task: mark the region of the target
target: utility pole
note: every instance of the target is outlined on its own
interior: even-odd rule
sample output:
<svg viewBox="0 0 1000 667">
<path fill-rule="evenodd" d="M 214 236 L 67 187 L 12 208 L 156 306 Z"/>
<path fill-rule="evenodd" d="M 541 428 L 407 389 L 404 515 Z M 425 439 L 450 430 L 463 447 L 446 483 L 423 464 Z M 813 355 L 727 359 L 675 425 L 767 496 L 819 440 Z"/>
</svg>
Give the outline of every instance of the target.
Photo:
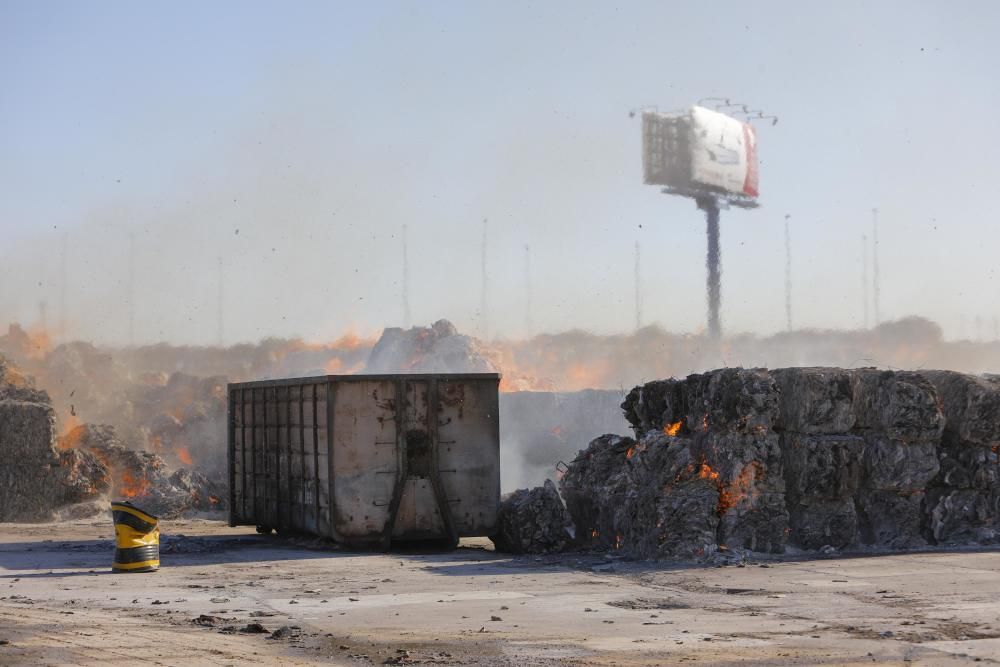
<svg viewBox="0 0 1000 667">
<path fill-rule="evenodd" d="M 481 281 L 482 285 L 481 304 L 481 326 L 483 339 L 487 340 L 489 336 L 489 325 L 487 295 L 488 289 L 487 254 L 488 230 L 488 220 L 484 217 L 483 224 L 481 255 Z"/>
<path fill-rule="evenodd" d="M 790 216 L 786 214 L 785 218 L 784 235 L 786 255 L 785 272 L 785 305 L 787 326 L 787 330 L 791 332 L 793 328 L 792 307 L 792 299 L 791 295 L 792 289 L 791 249 L 789 227 L 789 221 Z"/>
<path fill-rule="evenodd" d="M 128 338 L 130 347 L 134 347 L 135 343 L 135 265 L 135 246 L 134 233 L 130 231 L 129 236 L 128 271 Z"/>
<path fill-rule="evenodd" d="M 525 304 L 525 330 L 526 338 L 531 338 L 533 331 L 532 313 L 531 302 L 532 297 L 531 274 L 530 251 L 530 245 L 524 244 L 524 265 L 525 287 L 525 294 L 524 298 Z"/>
<path fill-rule="evenodd" d="M 218 256 L 217 260 L 218 266 L 217 303 L 217 341 L 220 348 L 224 346 L 224 264 L 222 256 Z"/>
<path fill-rule="evenodd" d="M 58 336 L 62 342 L 66 342 L 67 336 L 67 323 L 68 319 L 67 308 L 68 270 L 68 236 L 66 231 L 64 231 L 61 240 L 60 267 L 59 323 Z"/>
<path fill-rule="evenodd" d="M 402 227 L 402 272 L 403 270 L 402 283 L 403 317 L 403 327 L 408 329 L 411 325 L 411 315 L 409 297 L 409 275 L 408 252 L 407 227 L 404 223 Z"/>
<path fill-rule="evenodd" d="M 877 327 L 880 323 L 880 283 L 878 253 L 878 208 L 872 208 L 873 220 L 873 237 L 872 258 L 873 278 L 874 320 Z"/>
<path fill-rule="evenodd" d="M 863 326 L 866 331 L 869 327 L 869 296 L 868 265 L 869 261 L 868 254 L 868 240 L 866 235 L 862 235 L 863 247 L 862 270 L 863 309 Z"/>
</svg>

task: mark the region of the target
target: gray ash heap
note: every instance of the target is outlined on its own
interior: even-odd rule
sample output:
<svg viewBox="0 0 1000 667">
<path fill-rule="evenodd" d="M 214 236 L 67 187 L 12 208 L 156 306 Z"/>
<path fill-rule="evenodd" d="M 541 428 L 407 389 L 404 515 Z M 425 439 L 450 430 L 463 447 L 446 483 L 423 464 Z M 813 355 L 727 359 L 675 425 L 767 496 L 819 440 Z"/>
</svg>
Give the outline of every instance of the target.
<svg viewBox="0 0 1000 667">
<path fill-rule="evenodd" d="M 773 370 L 732 368 L 650 383 L 634 388 L 621 405 L 636 437 L 604 435 L 591 442 L 568 467 L 559 485 L 576 537 L 571 546 L 612 550 L 637 558 L 698 559 L 720 550 L 783 553 L 789 547 L 811 550 L 856 548 L 905 549 L 934 545 L 1000 544 L 1000 378 L 943 371 L 900 372 L 871 369 L 793 368 Z M 519 523 L 563 520 L 548 506 L 543 514 L 532 505 L 507 501 L 501 507 L 502 522 L 515 534 L 544 536 L 552 531 L 511 528 Z M 497 544 L 513 552 L 551 552 L 551 540 L 524 540 L 516 545 Z"/>
</svg>

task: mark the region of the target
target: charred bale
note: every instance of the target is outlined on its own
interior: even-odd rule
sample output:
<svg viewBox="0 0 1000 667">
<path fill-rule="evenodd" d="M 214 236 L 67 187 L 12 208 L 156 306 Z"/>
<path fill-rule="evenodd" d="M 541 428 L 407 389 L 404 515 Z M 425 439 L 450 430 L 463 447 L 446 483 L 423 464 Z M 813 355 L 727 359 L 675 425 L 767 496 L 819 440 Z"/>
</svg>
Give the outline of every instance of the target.
<svg viewBox="0 0 1000 667">
<path fill-rule="evenodd" d="M 995 376 L 974 376 L 948 371 L 929 371 L 924 374 L 937 390 L 945 417 L 945 424 L 940 454 L 940 473 L 931 483 L 926 499 L 925 516 L 925 530 L 931 540 L 937 543 L 974 541 L 980 543 L 994 543 L 1000 540 L 1000 421 L 1000 380 Z"/>
<path fill-rule="evenodd" d="M 874 432 L 893 440 L 908 443 L 939 443 L 944 427 L 944 418 L 934 386 L 920 373 L 867 369 L 859 369 L 852 372 L 853 411 L 856 417 L 856 429 Z"/>
<path fill-rule="evenodd" d="M 55 447 L 56 438 L 54 410 L 48 402 L 31 402 L 19 400 L 1 399 L 0 404 L 0 521 L 46 521 L 51 519 L 61 494 L 53 479 L 53 472 L 59 461 Z"/>
<path fill-rule="evenodd" d="M 498 518 L 498 530 L 491 538 L 497 551 L 519 554 L 544 554 L 560 552 L 572 544 L 575 537 L 574 525 L 555 484 L 549 479 L 542 486 L 531 489 L 520 489 L 507 496 L 501 503 Z"/>
<path fill-rule="evenodd" d="M 651 430 L 679 433 L 683 435 L 704 431 L 708 429 L 746 432 L 770 430 L 778 420 L 779 388 L 766 369 L 727 368 L 689 376 L 683 380 L 663 380 L 651 382 L 633 389 L 621 405 L 638 438 Z"/>
<path fill-rule="evenodd" d="M 628 482 L 616 505 L 604 510 L 613 518 L 603 526 L 604 546 L 622 551 L 626 555 L 641 558 L 668 558 L 691 559 L 703 556 L 717 550 L 719 484 L 701 463 L 692 438 L 665 435 L 654 431 L 624 453 L 619 478 Z"/>
<path fill-rule="evenodd" d="M 613 549 L 615 542 L 615 519 L 613 510 L 622 503 L 629 487 L 629 478 L 626 473 L 625 464 L 630 450 L 634 451 L 636 441 L 627 437 L 608 434 L 595 439 L 569 465 L 559 484 L 559 488 L 576 529 L 578 538 L 584 546 L 601 546 Z"/>
<path fill-rule="evenodd" d="M 674 379 L 668 379 L 649 382 L 643 385 L 635 387 L 629 392 L 621 406 L 627 420 L 631 425 L 637 437 L 641 437 L 651 430 L 660 431 L 667 425 L 682 421 L 687 411 L 681 393 L 681 381 Z"/>
<path fill-rule="evenodd" d="M 691 432 L 710 428 L 715 431 L 762 432 L 770 431 L 779 418 L 779 399 L 780 391 L 771 374 L 765 369 L 726 368 L 687 377 L 683 384 L 682 392 L 686 410 L 684 425 Z"/>
<path fill-rule="evenodd" d="M 776 369 L 771 372 L 781 392 L 779 403 L 779 427 L 784 430 L 805 434 L 841 434 L 849 432 L 854 426 L 856 419 L 853 409 L 852 379 L 850 371 L 838 368 L 809 367 Z"/>
<path fill-rule="evenodd" d="M 789 518 L 785 500 L 785 484 L 779 435 L 772 432 L 725 432 L 708 434 L 695 440 L 701 449 L 700 456 L 716 478 L 719 489 L 718 513 L 720 518 L 718 533 L 718 543 L 731 549 L 738 548 L 761 552 L 782 553 L 785 548 Z"/>
<path fill-rule="evenodd" d="M 854 502 L 854 497 L 860 486 L 863 474 L 864 438 L 852 435 L 808 435 L 786 432 L 782 437 L 782 450 L 790 531 L 789 541 L 802 548 L 815 549 L 828 545 L 843 548 L 857 542 L 857 519 Z"/>
</svg>

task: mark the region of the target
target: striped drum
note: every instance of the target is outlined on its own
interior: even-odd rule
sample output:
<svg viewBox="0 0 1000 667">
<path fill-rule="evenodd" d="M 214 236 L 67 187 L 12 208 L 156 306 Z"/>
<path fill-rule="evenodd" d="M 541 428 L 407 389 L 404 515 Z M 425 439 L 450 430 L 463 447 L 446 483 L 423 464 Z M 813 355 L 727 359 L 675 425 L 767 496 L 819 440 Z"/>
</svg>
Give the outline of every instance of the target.
<svg viewBox="0 0 1000 667">
<path fill-rule="evenodd" d="M 159 567 L 159 537 L 158 518 L 139 509 L 126 501 L 119 501 L 111 504 L 116 536 L 116 548 L 112 571 L 117 572 L 145 572 L 156 571 Z"/>
</svg>

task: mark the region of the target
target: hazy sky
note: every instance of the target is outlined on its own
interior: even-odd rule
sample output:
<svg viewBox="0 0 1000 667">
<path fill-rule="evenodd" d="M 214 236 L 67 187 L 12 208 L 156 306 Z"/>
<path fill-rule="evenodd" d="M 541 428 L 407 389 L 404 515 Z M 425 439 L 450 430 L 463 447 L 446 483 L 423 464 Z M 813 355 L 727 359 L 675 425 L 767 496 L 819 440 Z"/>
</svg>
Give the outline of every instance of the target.
<svg viewBox="0 0 1000 667">
<path fill-rule="evenodd" d="M 779 124 L 760 126 L 761 209 L 722 212 L 723 324 L 728 331 L 772 332 L 784 327 L 784 216 L 790 214 L 796 325 L 853 328 L 862 320 L 861 236 L 870 232 L 872 206 L 881 211 L 880 266 L 883 319 L 919 313 L 940 321 L 949 336 L 976 335 L 976 317 L 989 338 L 1000 309 L 996 191 L 1000 176 L 998 3 L 989 2 L 475 3 L 66 3 L 0 0 L 0 322 L 36 323 L 44 299 L 52 326 L 64 315 L 76 335 L 112 342 L 128 341 L 130 236 L 133 246 L 135 340 L 214 343 L 218 336 L 219 256 L 224 265 L 224 337 L 227 342 L 297 334 L 323 339 L 402 323 L 400 226 L 409 227 L 410 299 L 415 324 L 448 316 L 464 331 L 480 331 L 480 248 L 483 218 L 489 218 L 489 325 L 491 334 L 516 337 L 525 333 L 525 243 L 531 246 L 532 318 L 535 332 L 583 328 L 599 332 L 629 331 L 634 325 L 633 243 L 642 243 L 643 319 L 677 330 L 698 331 L 705 323 L 704 219 L 693 204 L 642 185 L 638 118 L 628 118 L 629 108 L 655 104 L 670 110 L 712 95 L 729 97 L 779 115 Z"/>
</svg>

